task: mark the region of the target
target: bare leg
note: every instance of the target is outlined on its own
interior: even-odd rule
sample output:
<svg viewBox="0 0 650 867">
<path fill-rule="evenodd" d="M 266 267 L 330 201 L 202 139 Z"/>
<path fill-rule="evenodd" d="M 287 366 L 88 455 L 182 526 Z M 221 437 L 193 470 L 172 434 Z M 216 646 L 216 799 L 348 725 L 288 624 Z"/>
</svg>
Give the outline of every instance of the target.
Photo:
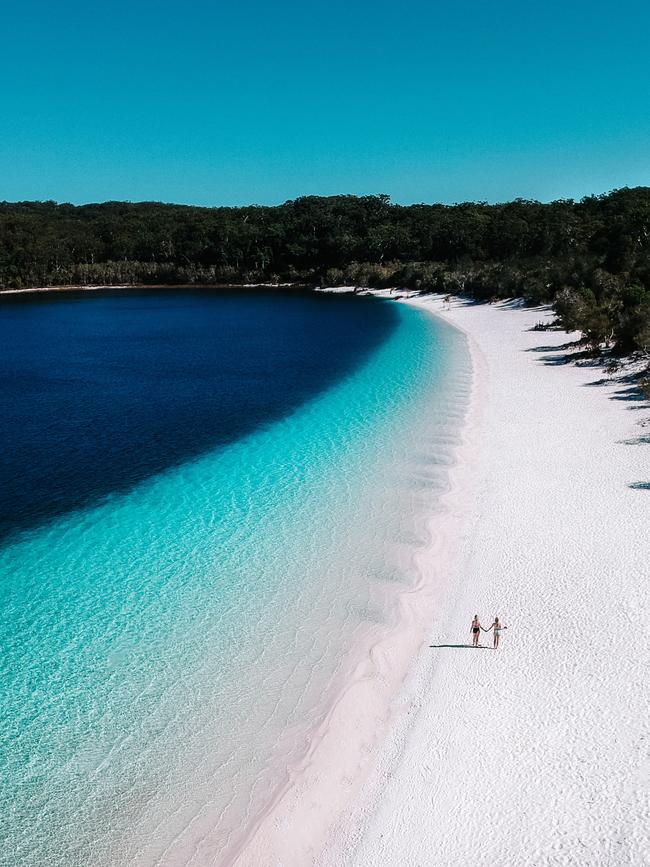
<svg viewBox="0 0 650 867">
<path fill-rule="evenodd" d="M 499 637 L 501 637 L 495 631 L 494 638 L 494 649 L 497 649 L 499 645 Z"/>
</svg>

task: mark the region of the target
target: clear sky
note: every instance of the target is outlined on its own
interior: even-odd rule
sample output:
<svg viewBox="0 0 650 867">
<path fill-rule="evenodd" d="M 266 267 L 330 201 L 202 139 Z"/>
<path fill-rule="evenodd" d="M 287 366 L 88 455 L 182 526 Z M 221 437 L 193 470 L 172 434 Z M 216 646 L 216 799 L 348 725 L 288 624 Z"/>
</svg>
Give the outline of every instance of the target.
<svg viewBox="0 0 650 867">
<path fill-rule="evenodd" d="M 278 203 L 305 194 L 388 193 L 395 202 L 573 198 L 626 185 L 650 185 L 650 4 L 645 0 L 572 0 L 537 2 L 506 0 L 329 0 L 317 3 L 307 0 L 176 0 L 114 0 L 110 2 L 19 0 L 3 3 L 0 60 L 0 200 L 52 199 L 77 203 L 110 199 L 157 200 L 202 204 Z"/>
</svg>

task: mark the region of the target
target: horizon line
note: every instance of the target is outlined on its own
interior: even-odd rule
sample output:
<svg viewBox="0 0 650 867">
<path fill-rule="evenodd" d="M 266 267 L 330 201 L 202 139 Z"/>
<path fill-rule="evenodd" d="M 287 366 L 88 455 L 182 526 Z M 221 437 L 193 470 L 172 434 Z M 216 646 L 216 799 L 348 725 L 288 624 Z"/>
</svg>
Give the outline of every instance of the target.
<svg viewBox="0 0 650 867">
<path fill-rule="evenodd" d="M 176 201 L 168 201 L 160 199 L 111 199 L 82 201 L 68 201 L 49 198 L 41 199 L 32 199 L 0 200 L 0 205 L 49 204 L 79 208 L 97 205 L 119 204 L 138 205 L 159 205 L 211 210 L 218 209 L 277 208 L 305 199 L 338 199 L 342 198 L 361 199 L 385 199 L 386 204 L 396 207 L 432 206 L 455 207 L 466 205 L 498 206 L 520 202 L 547 205 L 558 203 L 578 203 L 588 199 L 605 197 L 624 190 L 649 190 L 650 185 L 639 184 L 632 186 L 626 184 L 601 192 L 595 192 L 576 198 L 569 196 L 545 200 L 520 196 L 504 200 L 470 199 L 458 201 L 426 201 L 394 202 L 388 193 L 377 193 L 357 194 L 353 193 L 319 194 L 307 193 L 273 204 L 258 202 L 234 205 L 230 204 L 217 204 L 207 205 Z"/>
</svg>

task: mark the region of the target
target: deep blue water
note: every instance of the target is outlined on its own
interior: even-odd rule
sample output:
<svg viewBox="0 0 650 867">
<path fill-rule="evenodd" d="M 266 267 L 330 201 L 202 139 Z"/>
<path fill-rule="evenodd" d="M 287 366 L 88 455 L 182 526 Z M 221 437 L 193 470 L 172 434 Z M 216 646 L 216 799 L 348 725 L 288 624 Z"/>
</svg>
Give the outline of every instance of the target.
<svg viewBox="0 0 650 867">
<path fill-rule="evenodd" d="M 96 294 L 29 296 L 0 300 L 0 537 L 41 523 L 57 515 L 89 505 L 111 493 L 128 490 L 146 478 L 215 447 L 235 441 L 251 431 L 281 417 L 353 371 L 396 328 L 397 316 L 392 305 L 374 300 L 327 295 L 268 292 L 229 293 L 185 290 L 146 292 L 112 290 Z"/>
<path fill-rule="evenodd" d="M 401 597 L 422 584 L 417 554 L 430 540 L 428 527 L 446 478 L 469 385 L 469 358 L 463 336 L 420 310 L 367 298 L 265 294 L 115 293 L 1 304 L 3 478 L 0 489 L 5 535 L 0 548 L 0 867 L 149 867 L 226 864 L 284 782 L 304 763 L 336 694 L 367 674 L 372 645 L 400 621 Z"/>
</svg>

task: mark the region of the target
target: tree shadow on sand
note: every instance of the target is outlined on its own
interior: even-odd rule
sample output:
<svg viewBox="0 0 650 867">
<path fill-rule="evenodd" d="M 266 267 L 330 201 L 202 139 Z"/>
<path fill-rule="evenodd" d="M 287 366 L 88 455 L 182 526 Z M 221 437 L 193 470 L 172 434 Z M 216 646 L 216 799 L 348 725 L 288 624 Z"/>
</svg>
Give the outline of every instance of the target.
<svg viewBox="0 0 650 867">
<path fill-rule="evenodd" d="M 637 370 L 632 372 L 620 374 L 614 373 L 610 376 L 600 378 L 588 383 L 584 383 L 583 387 L 604 387 L 608 386 L 616 388 L 608 396 L 610 400 L 626 402 L 630 405 L 626 409 L 635 410 L 648 410 L 648 399 L 642 387 L 643 372 Z M 640 444 L 647 440 L 640 436 L 637 440 L 630 440 L 627 444 Z"/>
<path fill-rule="evenodd" d="M 577 353 L 581 354 L 585 352 L 580 341 L 569 341 L 562 344 L 541 345 L 532 347 L 525 348 L 523 351 L 531 353 L 549 353 L 566 352 L 568 355 L 568 360 L 573 360 L 577 357 L 581 357 Z"/>
<path fill-rule="evenodd" d="M 650 444 L 650 435 L 640 435 L 640 436 L 618 441 L 619 443 L 629 445 L 635 445 Z"/>
<path fill-rule="evenodd" d="M 549 345 L 540 345 L 523 349 L 524 352 L 541 354 L 540 362 L 548 366 L 555 366 L 572 364 L 584 368 L 591 368 L 607 373 L 582 385 L 586 388 L 611 387 L 608 399 L 628 403 L 628 410 L 644 410 L 648 408 L 648 398 L 643 386 L 643 379 L 647 374 L 641 369 L 626 370 L 622 365 L 612 364 L 612 359 L 607 356 L 594 356 L 592 352 L 579 348 L 585 344 L 578 340 L 555 346 Z M 635 442 L 645 442 L 644 437 Z"/>
</svg>

